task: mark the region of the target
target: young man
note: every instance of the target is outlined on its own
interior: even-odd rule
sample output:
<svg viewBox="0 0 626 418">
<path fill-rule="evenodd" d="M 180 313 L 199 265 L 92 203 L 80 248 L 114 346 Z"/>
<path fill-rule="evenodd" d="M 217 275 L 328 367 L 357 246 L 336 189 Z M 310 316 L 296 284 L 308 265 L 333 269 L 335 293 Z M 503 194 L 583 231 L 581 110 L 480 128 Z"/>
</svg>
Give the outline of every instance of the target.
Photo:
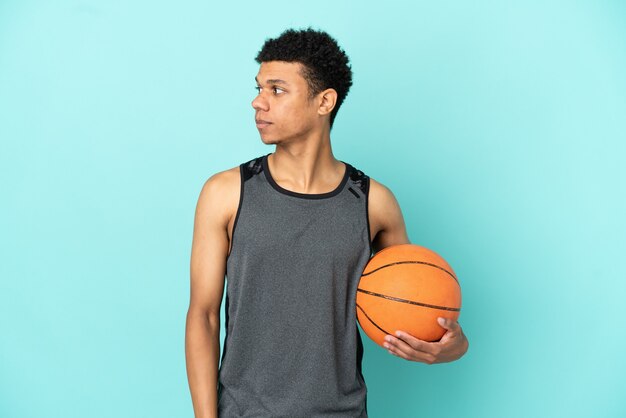
<svg viewBox="0 0 626 418">
<path fill-rule="evenodd" d="M 401 211 L 392 191 L 349 164 L 333 157 L 329 134 L 338 110 L 353 81 L 347 56 L 327 33 L 310 30 L 288 30 L 275 39 L 267 40 L 255 59 L 261 64 L 256 79 L 258 94 L 252 103 L 257 128 L 264 143 L 275 145 L 275 151 L 213 175 L 205 183 L 197 203 L 191 259 L 191 299 L 187 317 L 186 336 L 187 373 L 196 417 L 342 417 L 367 417 L 366 387 L 361 370 L 363 348 L 356 322 L 355 292 L 362 271 L 372 254 L 390 245 L 409 243 Z M 388 352 L 405 359 L 429 364 L 456 360 L 464 354 L 469 344 L 458 323 L 447 319 L 440 324 L 448 330 L 439 342 L 425 342 L 408 335 L 388 336 Z M 218 371 L 220 318 L 219 311 L 227 276 L 225 345 Z"/>
</svg>

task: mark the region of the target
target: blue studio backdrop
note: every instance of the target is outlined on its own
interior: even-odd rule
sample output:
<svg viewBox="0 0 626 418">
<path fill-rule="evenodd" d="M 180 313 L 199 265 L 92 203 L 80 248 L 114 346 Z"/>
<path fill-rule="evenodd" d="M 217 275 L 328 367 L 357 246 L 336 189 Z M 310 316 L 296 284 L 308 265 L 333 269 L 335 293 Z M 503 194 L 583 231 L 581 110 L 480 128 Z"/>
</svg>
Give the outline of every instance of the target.
<svg viewBox="0 0 626 418">
<path fill-rule="evenodd" d="M 335 157 L 353 164 L 390 188 L 401 205 L 411 241 L 441 253 L 457 271 L 463 291 L 463 308 L 459 320 L 471 342 L 469 352 L 458 362 L 430 365 L 410 362 L 391 355 L 365 337 L 364 373 L 368 388 L 368 405 L 371 417 L 624 417 L 626 380 L 625 271 L 622 258 L 625 252 L 626 4 L 621 1 L 393 1 L 241 2 L 179 1 L 1 0 L 0 11 L 0 418 L 193 417 L 184 360 L 184 326 L 189 297 L 189 263 L 195 203 L 207 177 L 274 149 L 262 144 L 253 122 L 254 77 L 259 67 L 253 59 L 264 40 L 290 27 L 326 29 L 350 55 L 355 82 L 338 115 L 331 137 Z"/>
</svg>

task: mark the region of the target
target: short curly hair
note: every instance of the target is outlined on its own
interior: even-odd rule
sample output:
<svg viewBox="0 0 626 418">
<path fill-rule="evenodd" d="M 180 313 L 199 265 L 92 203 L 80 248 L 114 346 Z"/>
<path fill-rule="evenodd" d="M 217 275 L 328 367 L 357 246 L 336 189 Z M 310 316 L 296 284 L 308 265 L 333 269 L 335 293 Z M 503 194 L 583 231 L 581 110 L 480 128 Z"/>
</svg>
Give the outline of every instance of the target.
<svg viewBox="0 0 626 418">
<path fill-rule="evenodd" d="M 303 65 L 303 76 L 309 86 L 309 98 L 313 97 L 320 92 L 328 88 L 333 88 L 337 93 L 337 100 L 335 106 L 330 115 L 330 127 L 332 128 L 335 117 L 352 84 L 352 72 L 348 57 L 335 40 L 326 32 L 309 28 L 303 29 L 287 29 L 276 38 L 267 39 L 258 53 L 255 59 L 257 63 L 273 61 L 298 62 Z"/>
</svg>

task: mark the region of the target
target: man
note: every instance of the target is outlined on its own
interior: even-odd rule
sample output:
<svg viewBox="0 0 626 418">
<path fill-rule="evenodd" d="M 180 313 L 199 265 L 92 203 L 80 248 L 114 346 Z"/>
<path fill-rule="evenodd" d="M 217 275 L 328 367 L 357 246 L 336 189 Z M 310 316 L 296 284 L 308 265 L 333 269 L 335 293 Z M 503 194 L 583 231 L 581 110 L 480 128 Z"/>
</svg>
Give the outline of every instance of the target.
<svg viewBox="0 0 626 418">
<path fill-rule="evenodd" d="M 338 110 L 353 82 L 347 56 L 328 34 L 310 29 L 288 30 L 275 39 L 267 40 L 255 59 L 261 64 L 256 79 L 258 94 L 252 102 L 256 123 L 262 142 L 276 146 L 275 151 L 209 177 L 201 190 L 196 210 L 191 259 L 191 295 L 186 328 L 187 373 L 196 417 L 235 416 L 273 417 L 350 416 L 367 417 L 366 388 L 361 371 L 362 344 L 356 323 L 355 296 L 360 274 L 372 254 L 390 245 L 409 243 L 401 211 L 392 191 L 349 164 L 333 158 L 329 134 Z M 440 323 L 448 331 L 439 342 L 424 342 L 404 333 L 388 337 L 388 352 L 402 358 L 431 364 L 459 359 L 469 345 L 457 321 L 446 320 Z M 219 311 L 227 276 L 225 345 L 219 370 Z"/>
</svg>

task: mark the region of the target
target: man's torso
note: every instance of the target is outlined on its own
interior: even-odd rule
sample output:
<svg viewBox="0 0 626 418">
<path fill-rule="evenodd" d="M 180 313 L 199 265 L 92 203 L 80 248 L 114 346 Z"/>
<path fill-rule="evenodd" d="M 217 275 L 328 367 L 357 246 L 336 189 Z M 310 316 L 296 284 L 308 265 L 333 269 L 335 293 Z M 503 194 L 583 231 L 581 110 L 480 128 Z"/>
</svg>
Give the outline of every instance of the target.
<svg viewBox="0 0 626 418">
<path fill-rule="evenodd" d="M 364 173 L 348 164 L 340 184 L 328 192 L 313 194 L 304 194 L 288 190 L 276 183 L 269 171 L 265 155 L 241 165 L 240 197 L 229 225 L 230 250 L 227 260 L 226 335 L 219 379 L 220 398 L 219 409 L 222 416 L 366 416 L 366 389 L 361 372 L 362 345 L 356 324 L 355 294 L 360 274 L 371 254 L 371 237 L 367 207 L 369 179 Z"/>
</svg>

